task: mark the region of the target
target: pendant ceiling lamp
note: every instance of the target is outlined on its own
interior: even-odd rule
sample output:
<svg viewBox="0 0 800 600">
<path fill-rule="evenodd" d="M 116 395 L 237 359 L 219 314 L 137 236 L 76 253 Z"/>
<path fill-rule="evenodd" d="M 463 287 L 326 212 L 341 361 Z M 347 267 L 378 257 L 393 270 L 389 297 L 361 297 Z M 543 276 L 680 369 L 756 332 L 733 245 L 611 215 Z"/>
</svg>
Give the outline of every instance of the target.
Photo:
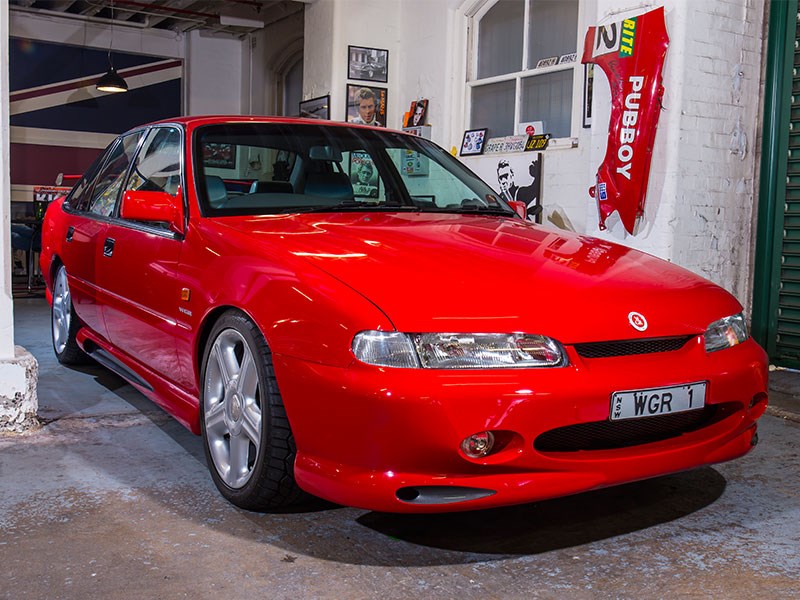
<svg viewBox="0 0 800 600">
<path fill-rule="evenodd" d="M 112 0 L 111 5 L 111 19 L 110 40 L 108 54 L 109 70 L 96 82 L 96 90 L 103 92 L 113 93 L 128 92 L 128 86 L 124 79 L 119 75 L 113 65 L 111 56 L 111 52 L 113 45 L 113 29 L 114 7 Z"/>
</svg>

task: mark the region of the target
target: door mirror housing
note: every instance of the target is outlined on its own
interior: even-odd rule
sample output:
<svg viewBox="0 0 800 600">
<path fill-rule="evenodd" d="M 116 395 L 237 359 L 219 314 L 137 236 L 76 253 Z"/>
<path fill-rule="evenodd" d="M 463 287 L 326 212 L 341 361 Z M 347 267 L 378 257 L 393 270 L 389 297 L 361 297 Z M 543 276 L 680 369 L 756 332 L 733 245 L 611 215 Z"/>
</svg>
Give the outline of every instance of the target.
<svg viewBox="0 0 800 600">
<path fill-rule="evenodd" d="M 512 200 L 507 202 L 512 209 L 524 220 L 526 220 L 528 212 L 527 211 L 527 206 L 525 202 L 521 201 Z"/>
<path fill-rule="evenodd" d="M 182 190 L 178 188 L 177 194 L 173 196 L 166 192 L 158 191 L 129 190 L 124 193 L 120 211 L 120 216 L 125 219 L 147 222 L 163 222 L 168 224 L 170 230 L 179 234 L 184 234 L 184 212 Z"/>
</svg>

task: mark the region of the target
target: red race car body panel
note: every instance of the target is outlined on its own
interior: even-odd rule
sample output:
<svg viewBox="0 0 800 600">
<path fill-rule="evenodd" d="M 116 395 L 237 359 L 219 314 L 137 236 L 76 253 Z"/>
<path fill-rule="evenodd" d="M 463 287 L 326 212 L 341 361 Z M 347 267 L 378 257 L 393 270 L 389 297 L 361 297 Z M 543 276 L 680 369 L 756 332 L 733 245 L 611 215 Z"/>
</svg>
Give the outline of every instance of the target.
<svg viewBox="0 0 800 600">
<path fill-rule="evenodd" d="M 610 85 L 612 106 L 606 155 L 596 174 L 596 183 L 588 192 L 597 200 L 600 230 L 606 229 L 606 219 L 616 210 L 627 232 L 634 234 L 637 221 L 644 213 L 654 141 L 664 93 L 661 74 L 669 40 L 666 30 L 664 8 L 660 7 L 644 14 L 607 25 L 589 28 L 585 38 L 582 62 L 597 64 L 604 72 Z"/>
<path fill-rule="evenodd" d="M 253 323 L 269 347 L 274 376 L 297 449 L 292 471 L 299 487 L 332 501 L 371 509 L 404 512 L 468 510 L 538 500 L 687 469 L 741 456 L 755 444 L 756 422 L 766 407 L 767 375 L 765 352 L 740 329 L 725 326 L 743 309 L 725 290 L 679 267 L 623 246 L 525 222 L 469 172 L 432 144 L 399 133 L 298 120 L 207 117 L 150 125 L 128 146 L 133 166 L 117 178 L 130 194 L 103 186 L 121 149 L 113 146 L 66 200 L 55 201 L 46 214 L 41 261 L 51 303 L 61 302 L 58 274 L 65 267 L 78 328 L 76 344 L 156 401 L 195 433 L 200 433 L 210 381 L 202 365 L 218 321 L 233 309 Z M 469 345 L 483 335 L 545 336 L 559 359 L 548 363 L 498 365 Z M 348 152 L 371 153 L 381 177 L 377 198 L 341 197 Z M 177 167 L 160 167 L 149 177 L 165 191 L 139 191 L 149 148 L 178 131 L 181 139 L 180 180 L 169 180 Z M 237 136 L 254 135 L 274 160 L 272 179 L 261 181 L 223 161 L 252 152 Z M 364 334 L 404 339 L 412 363 L 394 367 L 395 349 L 373 362 L 358 344 Z M 404 179 L 398 168 L 407 145 L 428 156 L 440 182 Z M 464 440 L 480 432 L 491 432 L 494 446 L 483 457 L 466 455 Z M 93 213 L 94 202 L 116 193 L 116 208 L 104 214 Z M 239 144 L 234 153 L 202 151 L 205 135 L 214 144 Z M 332 143 L 303 142 L 312 134 Z"/>
</svg>

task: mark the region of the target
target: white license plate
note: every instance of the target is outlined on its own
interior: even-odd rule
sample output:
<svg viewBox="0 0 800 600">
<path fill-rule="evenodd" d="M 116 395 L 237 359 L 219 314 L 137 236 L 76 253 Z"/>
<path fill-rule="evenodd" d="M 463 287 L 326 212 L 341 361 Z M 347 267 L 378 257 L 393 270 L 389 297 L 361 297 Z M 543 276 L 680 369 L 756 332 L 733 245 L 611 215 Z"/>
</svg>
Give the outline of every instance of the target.
<svg viewBox="0 0 800 600">
<path fill-rule="evenodd" d="M 706 381 L 677 386 L 616 392 L 612 393 L 610 420 L 618 420 L 647 417 L 682 412 L 701 408 L 705 405 Z"/>
</svg>

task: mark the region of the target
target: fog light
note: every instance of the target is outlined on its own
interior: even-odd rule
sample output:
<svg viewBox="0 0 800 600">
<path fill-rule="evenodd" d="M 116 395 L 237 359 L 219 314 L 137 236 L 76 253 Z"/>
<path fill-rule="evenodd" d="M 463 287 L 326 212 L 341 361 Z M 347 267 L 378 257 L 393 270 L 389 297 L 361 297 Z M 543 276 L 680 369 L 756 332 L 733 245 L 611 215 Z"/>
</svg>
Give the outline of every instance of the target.
<svg viewBox="0 0 800 600">
<path fill-rule="evenodd" d="M 469 458 L 479 458 L 487 456 L 491 451 L 494 445 L 494 435 L 489 431 L 484 431 L 472 435 L 464 439 L 461 445 L 463 451 Z"/>
</svg>

